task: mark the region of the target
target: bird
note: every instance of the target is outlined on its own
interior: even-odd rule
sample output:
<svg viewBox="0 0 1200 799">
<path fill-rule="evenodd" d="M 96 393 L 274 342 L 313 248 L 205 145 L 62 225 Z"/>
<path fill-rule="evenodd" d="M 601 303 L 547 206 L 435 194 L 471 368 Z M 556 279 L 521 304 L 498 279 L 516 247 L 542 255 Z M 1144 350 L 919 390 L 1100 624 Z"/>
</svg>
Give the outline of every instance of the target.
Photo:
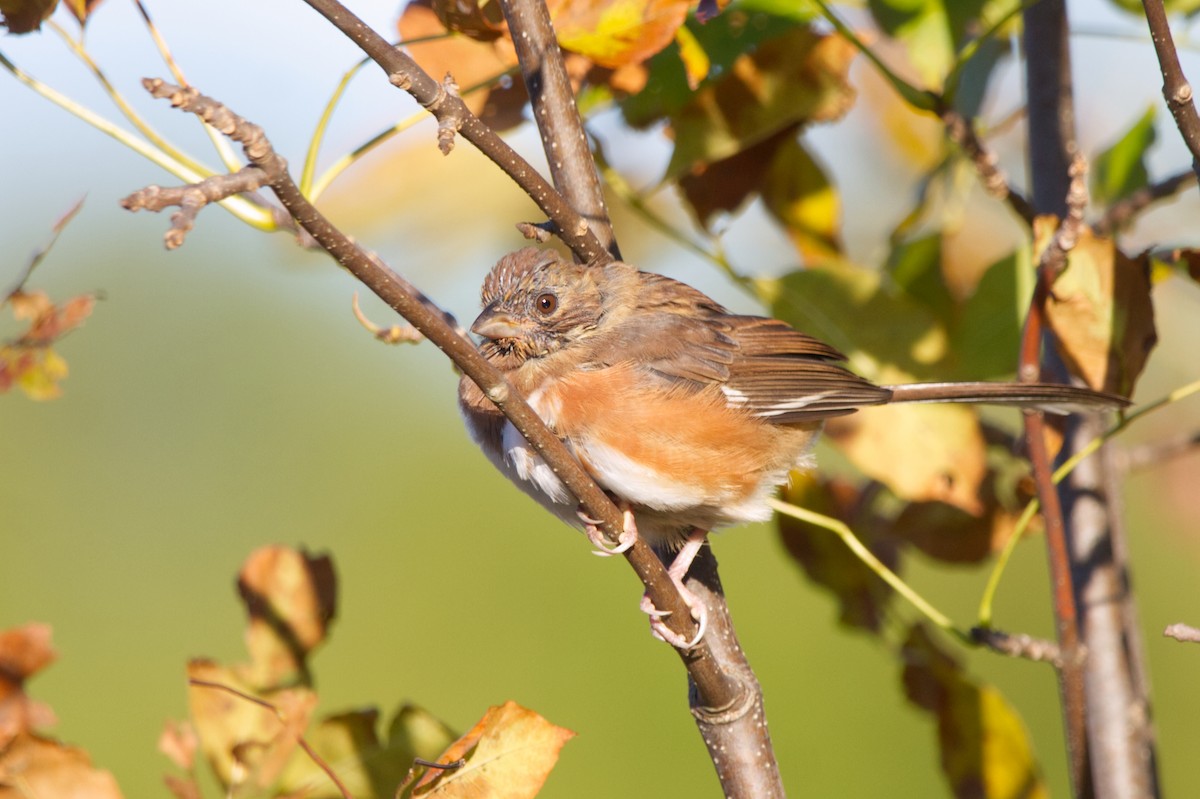
<svg viewBox="0 0 1200 799">
<path fill-rule="evenodd" d="M 665 559 L 674 556 L 667 570 L 699 621 L 697 636 L 687 642 L 667 629 L 658 612 L 643 598 L 655 635 L 679 647 L 693 647 L 704 634 L 703 610 L 682 582 L 708 531 L 771 517 L 769 501 L 794 470 L 815 468 L 813 448 L 825 420 L 870 406 L 905 402 L 962 402 L 1015 405 L 1063 413 L 1126 406 L 1123 398 L 1067 384 L 986 382 L 878 385 L 844 367 L 845 356 L 833 347 L 777 319 L 735 313 L 685 283 L 617 261 L 578 265 L 550 249 L 527 247 L 503 256 L 485 277 L 480 294 L 482 310 L 470 329 L 481 338 L 480 350 L 621 508 L 626 522 L 618 545 L 611 548 L 561 480 L 471 379 L 464 375 L 459 384 L 459 405 L 470 435 L 490 461 L 511 481 L 557 517 L 584 530 L 602 553 L 621 553 L 640 536 Z"/>
</svg>

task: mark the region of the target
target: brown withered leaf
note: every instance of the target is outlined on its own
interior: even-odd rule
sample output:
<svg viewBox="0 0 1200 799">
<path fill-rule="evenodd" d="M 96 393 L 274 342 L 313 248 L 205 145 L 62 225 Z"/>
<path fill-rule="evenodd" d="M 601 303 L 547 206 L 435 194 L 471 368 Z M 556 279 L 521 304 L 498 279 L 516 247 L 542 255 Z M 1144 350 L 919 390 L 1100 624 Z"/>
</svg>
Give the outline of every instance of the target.
<svg viewBox="0 0 1200 799">
<path fill-rule="evenodd" d="M 55 661 L 57 654 L 51 644 L 51 628 L 46 624 L 32 623 L 0 632 L 0 750 L 19 735 L 55 724 L 54 712 L 47 706 L 28 697 L 24 690 L 24 681 Z"/>
<path fill-rule="evenodd" d="M 306 728 L 317 701 L 316 693 L 306 688 L 284 689 L 260 696 L 233 670 L 207 660 L 197 659 L 188 664 L 187 674 L 190 681 L 197 681 L 189 689 L 190 717 L 205 756 L 224 785 L 229 786 L 235 782 L 265 788 L 274 784 L 293 755 L 298 751 L 297 736 Z M 255 697 L 271 704 L 270 708 L 246 697 Z"/>
<path fill-rule="evenodd" d="M 680 177 L 678 184 L 702 227 L 709 228 L 713 217 L 718 213 L 735 211 L 753 194 L 759 192 L 777 151 L 789 140 L 797 135 L 798 126 L 792 126 L 742 150 L 727 158 L 703 165 Z"/>
<path fill-rule="evenodd" d="M 1101 237 L 1084 228 L 1069 255 L 1067 267 L 1054 284 L 1046 309 L 1047 321 L 1054 333 L 1058 352 L 1074 373 L 1080 375 L 1091 388 L 1127 396 L 1131 394 L 1157 339 L 1150 288 L 1149 259 L 1145 254 L 1133 260 L 1117 249 L 1112 239 Z M 1041 217 L 1035 223 L 1035 252 L 1040 253 L 1053 235 L 1056 223 L 1053 218 Z"/>
<path fill-rule="evenodd" d="M 998 474 L 989 468 L 979 493 L 981 508 L 974 514 L 957 506 L 935 501 L 915 502 L 908 503 L 896 518 L 891 529 L 892 534 L 912 544 L 932 558 L 951 563 L 976 563 L 1002 549 L 1014 531 L 1023 503 L 1014 497 L 1007 503 L 998 496 L 997 487 Z M 1031 497 L 1027 495 L 1020 498 L 1026 502 Z"/>
<path fill-rule="evenodd" d="M 15 320 L 29 320 L 29 328 L 18 336 L 0 344 L 0 394 L 8 391 L 15 385 L 33 400 L 53 399 L 61 395 L 60 383 L 68 374 L 67 362 L 51 347 L 57 340 L 79 326 L 90 315 L 96 300 L 94 295 L 80 295 L 56 306 L 44 292 L 16 289 L 5 299 L 11 306 Z"/>
<path fill-rule="evenodd" d="M 112 774 L 94 767 L 85 750 L 28 733 L 20 733 L 0 754 L 0 799 L 29 799 L 33 797 L 53 797 L 57 799 L 120 799 L 122 795 Z"/>
<path fill-rule="evenodd" d="M 903 662 L 902 680 L 906 695 L 912 703 L 933 715 L 937 722 L 942 769 L 953 795 L 962 799 L 1047 799 L 1049 794 L 1022 720 L 1005 698 L 992 686 L 975 682 L 966 675 L 959 663 L 941 649 L 922 625 L 913 625 L 901 651 Z"/>
<path fill-rule="evenodd" d="M 686 19 L 692 0 L 625 0 L 617 4 L 606 0 L 549 0 L 548 5 L 558 41 L 563 48 L 581 54 L 597 64 L 614 69 L 642 62 L 661 51 L 674 40 L 676 32 Z"/>
<path fill-rule="evenodd" d="M 825 434 L 867 475 L 887 485 L 898 496 L 909 501 L 936 501 L 958 507 L 972 514 L 981 514 L 984 507 L 978 495 L 986 472 L 986 447 L 977 416 L 973 410 L 959 405 L 888 405 L 863 409 L 854 414 L 829 420 Z"/>
<path fill-rule="evenodd" d="M 528 100 L 523 81 L 519 77 L 486 91 L 466 92 L 473 86 L 492 79 L 514 68 L 518 61 L 510 41 L 499 37 L 492 41 L 481 41 L 463 36 L 450 36 L 445 38 L 405 46 L 409 53 L 425 71 L 439 80 L 447 74 L 452 75 L 468 108 L 496 130 L 507 130 L 523 121 L 522 111 Z M 408 4 L 397 24 L 402 41 L 447 33 L 447 29 L 428 0 Z"/>
<path fill-rule="evenodd" d="M 848 82 L 848 68 L 856 52 L 854 46 L 836 34 L 821 34 L 810 28 L 797 26 L 784 35 L 763 42 L 753 53 L 739 56 L 724 75 L 702 87 L 672 119 L 676 145 L 666 175 L 676 177 L 732 155 L 797 124 L 837 120 L 851 107 L 855 94 Z"/>
<path fill-rule="evenodd" d="M 451 770 L 429 769 L 411 789 L 411 797 L 437 797 L 441 799 L 473 799 L 484 795 L 493 799 L 523 799 L 537 794 L 557 761 L 560 749 L 576 733 L 552 724 L 536 713 L 509 701 L 503 705 L 492 707 L 477 724 L 442 753 L 437 762 L 448 763 L 464 757 L 466 764 L 460 768 Z"/>
<path fill-rule="evenodd" d="M 238 589 L 249 615 L 246 639 L 252 663 L 243 675 L 253 685 L 260 689 L 273 687 L 305 676 L 307 655 L 324 640 L 329 625 L 336 613 L 336 579 L 329 556 L 315 556 L 283 546 L 271 546 L 258 549 L 249 556 L 239 574 Z"/>
<path fill-rule="evenodd" d="M 13 34 L 23 34 L 38 30 L 42 22 L 48 18 L 56 8 L 58 0 L 0 0 L 0 22 Z"/>
<path fill-rule="evenodd" d="M 780 514 L 779 519 L 780 533 L 785 547 L 812 580 L 832 593 L 839 603 L 839 620 L 842 624 L 880 632 L 893 592 L 883 581 L 854 555 L 838 537 L 828 530 Z M 787 502 L 845 522 L 878 559 L 895 572 L 900 559 L 895 540 L 883 535 L 880 520 L 858 510 L 862 497 L 858 488 L 844 480 L 822 478 L 812 474 L 794 472 L 783 496 Z"/>
</svg>

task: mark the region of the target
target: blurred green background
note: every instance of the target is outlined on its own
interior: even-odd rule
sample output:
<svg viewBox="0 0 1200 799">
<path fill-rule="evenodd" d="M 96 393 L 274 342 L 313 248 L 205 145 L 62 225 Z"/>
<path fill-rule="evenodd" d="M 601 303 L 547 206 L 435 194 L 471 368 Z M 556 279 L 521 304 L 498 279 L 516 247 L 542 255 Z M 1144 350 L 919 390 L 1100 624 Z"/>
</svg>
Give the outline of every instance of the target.
<svg viewBox="0 0 1200 799">
<path fill-rule="evenodd" d="M 321 256 L 300 252 L 286 237 L 258 235 L 217 210 L 206 211 L 182 251 L 162 251 L 166 217 L 123 213 L 115 200 L 144 184 L 171 179 L 0 74 L 0 245 L 0 283 L 7 283 L 73 200 L 87 191 L 85 208 L 29 284 L 59 299 L 90 290 L 104 293 L 91 319 L 59 348 L 72 367 L 61 400 L 36 404 L 15 393 L 0 397 L 0 628 L 35 620 L 51 623 L 61 660 L 29 686 L 60 715 L 56 735 L 86 747 L 99 765 L 114 771 L 127 797 L 165 795 L 160 775 L 170 768 L 154 747 L 163 722 L 186 714 L 183 666 L 190 656 L 242 659 L 242 613 L 233 589 L 235 571 L 253 547 L 278 541 L 332 553 L 341 582 L 338 622 L 314 664 L 324 712 L 369 704 L 389 713 L 411 700 L 465 730 L 491 705 L 514 699 L 574 731 L 544 796 L 718 796 L 711 765 L 687 711 L 685 678 L 673 652 L 650 639 L 637 605 L 641 588 L 621 560 L 592 558 L 585 540 L 547 517 L 494 473 L 464 435 L 454 404 L 456 376 L 432 346 L 389 348 L 374 342 L 349 313 L 355 282 Z M 714 546 L 743 644 L 764 687 L 771 728 L 789 790 L 806 796 L 943 796 L 934 722 L 905 706 L 894 656 L 872 640 L 837 629 L 834 606 L 787 561 L 772 526 L 758 525 L 716 536 Z M 531 206 L 464 145 L 442 160 L 427 135 L 410 155 L 377 160 L 329 198 L 333 217 L 465 321 L 473 316 L 477 285 L 496 256 L 522 244 L 511 224 L 536 217 Z M 194 83 L 260 122 L 295 164 L 331 84 L 358 54 L 299 4 L 213 2 L 195 24 L 195 6 L 153 9 Z M 1195 454 L 1131 478 L 1126 488 L 1134 577 L 1151 666 L 1165 788 L 1177 797 L 1200 794 L 1193 754 L 1200 745 L 1199 649 L 1160 638 L 1167 622 L 1200 622 L 1196 501 L 1200 461 Z M 842 128 L 816 131 L 813 138 L 844 186 L 849 213 L 847 243 L 864 258 L 877 250 L 892 214 L 865 175 L 896 178 L 861 148 L 872 120 L 856 111 Z M 974 653 L 972 671 L 996 683 L 1025 717 L 1055 795 L 1067 795 L 1055 683 L 1050 668 Z M 1158 289 L 1161 346 L 1137 397 L 1148 400 L 1195 377 L 1200 290 L 1177 278 Z M 125 6 L 115 4 L 92 23 L 92 44 L 155 123 L 202 148 L 193 124 L 133 94 L 136 77 L 162 72 Z M 1157 74 L 1135 37 L 1139 76 L 1083 73 L 1079 98 L 1085 145 L 1100 144 L 1157 96 Z M 1001 590 L 996 622 L 1006 629 L 1051 636 L 1041 543 L 1023 544 Z M 627 258 L 694 283 L 744 311 L 753 308 L 706 265 L 679 253 L 618 212 Z M 970 620 L 986 575 L 981 569 L 937 571 L 913 558 L 906 576 L 961 624 Z M 0 40 L 5 54 L 99 107 L 103 103 L 46 32 L 38 38 Z M 396 95 L 373 74 L 361 81 L 329 147 L 335 153 L 397 116 Z M 795 261 L 784 241 L 752 219 L 730 229 L 729 251 L 748 272 L 775 271 Z M 1138 234 L 1147 241 L 1195 239 L 1195 191 L 1148 219 Z M 1200 411 L 1194 400 L 1147 420 L 1125 439 L 1140 443 L 1197 427 Z M 1076 42 L 1078 62 L 1100 69 L 1114 40 L 1094 35 Z M 1187 162 L 1168 141 L 1152 160 L 1166 173 Z M 378 2 L 362 10 L 371 23 L 388 26 L 396 9 Z M 201 31 L 230 36 L 230 51 L 217 57 Z M 890 186 L 898 214 L 911 187 L 898 178 Z M 377 323 L 391 323 L 377 303 L 363 302 Z M 1100 16 L 1094 25 L 1121 28 L 1128 20 Z M 516 140 L 532 154 L 537 139 L 526 130 Z"/>
</svg>

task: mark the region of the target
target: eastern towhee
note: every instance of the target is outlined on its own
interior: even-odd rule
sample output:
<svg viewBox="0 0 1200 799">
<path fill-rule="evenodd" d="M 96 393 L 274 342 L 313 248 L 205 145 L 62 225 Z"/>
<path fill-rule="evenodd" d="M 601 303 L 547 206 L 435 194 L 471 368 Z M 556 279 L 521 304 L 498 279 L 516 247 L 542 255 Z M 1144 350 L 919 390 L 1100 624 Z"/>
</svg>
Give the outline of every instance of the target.
<svg viewBox="0 0 1200 799">
<path fill-rule="evenodd" d="M 939 383 L 878 386 L 846 369 L 840 352 L 776 319 L 731 313 L 709 297 L 686 284 L 618 262 L 595 267 L 567 262 L 553 251 L 529 247 L 504 256 L 486 277 L 481 292 L 483 309 L 471 330 L 482 337 L 481 351 L 566 444 L 597 483 L 626 511 L 626 529 L 617 551 L 624 551 L 639 534 L 660 551 L 679 550 L 669 570 L 679 586 L 708 530 L 771 517 L 767 501 L 793 470 L 813 467 L 812 449 L 825 419 L 854 412 L 858 407 L 897 402 L 964 402 L 1019 405 L 1061 412 L 1123 406 L 1124 399 L 1069 385 L 1016 383 Z M 461 379 L 459 401 L 471 435 L 501 472 L 559 518 L 588 532 L 589 537 L 603 550 L 601 533 L 578 512 L 577 501 L 526 441 L 468 377 Z"/>
</svg>

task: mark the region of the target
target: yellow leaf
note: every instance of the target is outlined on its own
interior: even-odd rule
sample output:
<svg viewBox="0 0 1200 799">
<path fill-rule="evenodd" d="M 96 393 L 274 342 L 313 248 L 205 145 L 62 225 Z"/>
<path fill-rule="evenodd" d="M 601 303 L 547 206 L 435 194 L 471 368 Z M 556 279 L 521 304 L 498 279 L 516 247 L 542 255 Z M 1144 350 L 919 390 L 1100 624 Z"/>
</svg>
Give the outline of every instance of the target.
<svg viewBox="0 0 1200 799">
<path fill-rule="evenodd" d="M 68 366 L 65 360 L 48 346 L 29 350 L 31 356 L 27 367 L 18 372 L 16 383 L 31 400 L 47 400 L 57 398 L 63 392 L 58 382 L 68 376 Z"/>
<path fill-rule="evenodd" d="M 558 40 L 564 48 L 580 54 L 605 67 L 616 68 L 643 61 L 664 49 L 673 39 L 685 20 L 690 6 L 690 0 L 552 0 L 548 4 Z"/>
<path fill-rule="evenodd" d="M 684 66 L 689 88 L 694 91 L 709 74 L 711 63 L 707 54 L 693 33 L 685 26 L 680 26 L 675 32 L 675 40 L 678 47 L 681 61 Z"/>
<path fill-rule="evenodd" d="M 1112 239 L 1099 237 L 1084 227 L 1069 255 L 1067 268 L 1055 282 L 1046 309 L 1048 323 L 1054 333 L 1059 353 L 1075 373 L 1081 376 L 1091 388 L 1129 396 L 1135 384 L 1157 339 L 1150 290 L 1149 264 L 1146 255 L 1133 260 L 1117 249 Z M 1039 254 L 1053 236 L 1053 222 L 1040 217 L 1035 248 Z"/>
<path fill-rule="evenodd" d="M 536 713 L 509 701 L 503 705 L 490 708 L 481 721 L 445 751 L 437 761 L 447 763 L 465 757 L 466 765 L 452 770 L 431 769 L 415 786 L 411 795 L 415 797 L 437 797 L 441 799 L 472 799 L 483 796 L 493 799 L 523 799 L 536 795 L 556 762 L 561 748 L 576 733 L 552 724 Z"/>
<path fill-rule="evenodd" d="M 857 413 L 831 420 L 827 425 L 827 434 L 866 475 L 882 482 L 901 498 L 916 501 L 936 500 L 955 506 L 975 515 L 983 512 L 979 491 L 986 473 L 986 447 L 977 417 L 969 408 L 952 405 L 889 405 L 861 410 Z"/>
</svg>

